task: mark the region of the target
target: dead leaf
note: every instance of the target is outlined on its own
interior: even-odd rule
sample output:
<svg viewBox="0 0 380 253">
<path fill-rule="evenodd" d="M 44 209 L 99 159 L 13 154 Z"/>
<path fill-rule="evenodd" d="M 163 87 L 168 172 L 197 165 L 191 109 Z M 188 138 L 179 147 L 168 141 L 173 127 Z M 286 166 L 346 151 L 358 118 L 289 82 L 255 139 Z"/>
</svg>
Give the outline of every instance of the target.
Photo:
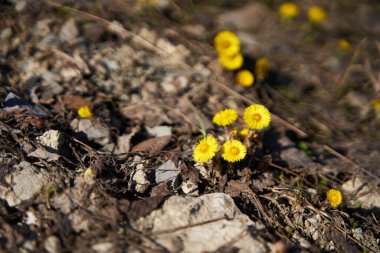
<svg viewBox="0 0 380 253">
<path fill-rule="evenodd" d="M 61 108 L 72 109 L 77 109 L 83 106 L 90 105 L 90 103 L 89 99 L 84 98 L 80 96 L 74 95 L 64 95 L 58 97 L 58 102 L 57 106 Z"/>
<path fill-rule="evenodd" d="M 125 212 L 130 220 L 135 220 L 139 218 L 147 215 L 154 210 L 157 209 L 160 204 L 165 200 L 166 196 L 156 196 L 148 198 L 141 200 L 134 201 L 126 203 L 126 205 L 120 205 L 121 211 Z"/>
<path fill-rule="evenodd" d="M 133 147 L 131 151 L 134 152 L 146 152 L 150 154 L 152 154 L 157 153 L 161 151 L 169 144 L 171 140 L 171 136 L 160 136 L 162 137 L 157 137 L 149 139 L 138 144 L 134 147 Z"/>
</svg>

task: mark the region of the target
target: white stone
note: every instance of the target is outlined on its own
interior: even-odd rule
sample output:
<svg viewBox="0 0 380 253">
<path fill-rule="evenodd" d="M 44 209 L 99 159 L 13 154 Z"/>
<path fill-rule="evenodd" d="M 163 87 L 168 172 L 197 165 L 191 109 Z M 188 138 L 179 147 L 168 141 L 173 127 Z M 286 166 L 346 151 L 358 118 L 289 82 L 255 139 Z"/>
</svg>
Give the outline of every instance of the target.
<svg viewBox="0 0 380 253">
<path fill-rule="evenodd" d="M 75 39 L 79 34 L 79 32 L 74 20 L 75 19 L 70 18 L 62 27 L 60 31 L 59 36 L 63 39 L 67 41 L 71 41 Z"/>
<path fill-rule="evenodd" d="M 47 182 L 48 177 L 46 172 L 42 171 L 38 172 L 40 173 L 35 172 L 39 169 L 33 167 L 30 163 L 24 161 L 16 166 L 16 172 L 6 176 L 5 179 L 6 183 L 7 183 L 13 187 L 0 186 L 0 198 L 5 199 L 9 206 L 15 206 L 19 204 L 24 201 L 29 200 L 39 193 Z"/>
<path fill-rule="evenodd" d="M 147 179 L 145 171 L 144 173 L 144 168 L 143 164 L 137 164 L 135 168 L 135 172 L 132 178 L 132 180 L 136 182 L 136 186 L 135 188 L 137 192 L 142 193 L 149 187 L 149 182 Z"/>
<path fill-rule="evenodd" d="M 212 194 L 207 194 L 197 198 L 190 197 L 174 196 L 168 199 L 164 204 L 162 208 L 154 211 L 147 216 L 139 219 L 133 224 L 135 228 L 141 231 L 151 231 L 150 239 L 151 238 L 171 252 L 195 253 L 200 252 L 211 252 L 216 251 L 221 247 L 231 242 L 231 246 L 236 247 L 240 253 L 250 253 L 267 252 L 273 247 L 257 235 L 259 230 L 264 228 L 263 224 L 253 222 L 245 215 L 241 213 L 230 196 L 222 193 L 214 193 Z"/>
<path fill-rule="evenodd" d="M 38 137 L 37 138 L 37 139 L 41 144 L 50 148 L 56 152 L 58 152 L 62 145 L 64 140 L 62 135 L 59 131 L 55 130 L 50 130 L 48 131 L 47 131 L 42 135 Z"/>
<path fill-rule="evenodd" d="M 109 251 L 113 248 L 113 244 L 109 242 L 102 242 L 104 243 L 99 243 L 92 246 L 92 249 L 97 253 L 106 253 L 111 252 Z"/>
<path fill-rule="evenodd" d="M 157 126 L 150 128 L 151 127 L 146 127 L 147 132 L 151 135 L 155 137 L 167 136 L 171 136 L 172 134 L 172 127 L 168 126 Z"/>
<path fill-rule="evenodd" d="M 183 182 L 181 186 L 182 191 L 187 195 L 193 196 L 197 196 L 199 195 L 198 186 L 197 184 L 191 181 L 185 181 L 187 182 Z"/>
</svg>

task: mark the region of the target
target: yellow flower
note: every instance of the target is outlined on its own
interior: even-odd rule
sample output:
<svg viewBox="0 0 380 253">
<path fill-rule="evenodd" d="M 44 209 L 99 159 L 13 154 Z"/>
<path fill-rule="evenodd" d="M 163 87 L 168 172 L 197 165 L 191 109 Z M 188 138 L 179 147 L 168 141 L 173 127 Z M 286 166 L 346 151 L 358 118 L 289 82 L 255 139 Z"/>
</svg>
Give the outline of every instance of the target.
<svg viewBox="0 0 380 253">
<path fill-rule="evenodd" d="M 318 6 L 313 6 L 309 8 L 308 13 L 308 17 L 310 22 L 313 23 L 318 24 L 322 23 L 326 20 L 327 16 L 327 15 L 323 8 L 322 8 Z"/>
<path fill-rule="evenodd" d="M 245 109 L 243 118 L 248 127 L 254 130 L 259 130 L 268 126 L 269 126 L 271 117 L 270 114 L 269 110 L 264 106 L 262 105 L 256 104 L 250 106 Z"/>
<path fill-rule="evenodd" d="M 257 59 L 255 67 L 255 73 L 258 79 L 262 80 L 263 79 L 266 77 L 269 71 L 269 61 L 266 57 L 262 57 L 258 59 Z"/>
<path fill-rule="evenodd" d="M 249 132 L 249 128 L 245 128 L 241 130 L 239 134 L 244 138 L 247 136 L 248 136 Z"/>
<path fill-rule="evenodd" d="M 206 162 L 214 157 L 218 149 L 218 142 L 213 136 L 209 135 L 202 139 L 201 139 L 194 149 L 193 156 L 195 161 L 198 162 Z"/>
<path fill-rule="evenodd" d="M 246 70 L 240 70 L 236 75 L 236 83 L 240 85 L 245 87 L 249 87 L 253 85 L 254 81 L 254 76 L 250 71 Z"/>
<path fill-rule="evenodd" d="M 233 137 L 236 136 L 238 131 L 235 129 L 233 131 L 232 129 L 229 133 L 229 135 Z"/>
<path fill-rule="evenodd" d="M 88 106 L 83 106 L 79 108 L 77 112 L 80 117 L 83 118 L 92 118 L 94 116 L 90 107 Z"/>
<path fill-rule="evenodd" d="M 287 2 L 285 3 L 284 3 L 280 6 L 278 11 L 282 18 L 288 20 L 293 19 L 298 16 L 300 11 L 298 6 L 294 3 Z"/>
<path fill-rule="evenodd" d="M 229 162 L 236 162 L 241 160 L 245 157 L 247 152 L 246 148 L 243 144 L 243 143 L 237 140 L 227 140 L 223 145 L 223 151 L 222 155 L 223 159 Z"/>
<path fill-rule="evenodd" d="M 342 201 L 342 195 L 340 191 L 339 190 L 331 189 L 327 192 L 327 200 L 330 205 L 335 208 L 336 207 L 340 205 Z"/>
<path fill-rule="evenodd" d="M 372 99 L 370 104 L 373 109 L 375 112 L 375 113 L 380 115 L 380 99 Z"/>
<path fill-rule="evenodd" d="M 216 37 L 214 39 L 214 43 L 216 51 L 220 54 L 223 54 L 228 56 L 238 54 L 240 50 L 240 41 L 238 37 L 233 33 L 229 31 L 224 31 L 219 33 L 218 33 Z"/>
<path fill-rule="evenodd" d="M 238 115 L 236 111 L 232 109 L 226 109 L 217 113 L 213 118 L 213 122 L 218 125 L 221 126 L 226 126 L 232 124 L 238 117 Z"/>
<path fill-rule="evenodd" d="M 342 51 L 346 51 L 347 52 L 352 50 L 352 46 L 351 45 L 348 41 L 349 40 L 344 39 L 340 39 L 339 42 L 338 47 L 339 45 L 339 49 Z"/>
<path fill-rule="evenodd" d="M 219 56 L 219 60 L 222 66 L 226 69 L 230 70 L 234 70 L 238 69 L 242 66 L 243 62 L 243 55 L 239 52 L 231 55 L 220 54 Z"/>
</svg>

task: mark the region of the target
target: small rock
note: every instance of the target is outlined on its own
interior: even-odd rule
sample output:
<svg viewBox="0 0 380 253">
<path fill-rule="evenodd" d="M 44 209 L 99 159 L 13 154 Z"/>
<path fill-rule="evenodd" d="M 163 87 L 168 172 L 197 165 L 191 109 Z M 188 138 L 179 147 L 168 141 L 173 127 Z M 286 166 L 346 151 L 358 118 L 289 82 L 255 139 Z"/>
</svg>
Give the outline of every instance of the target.
<svg viewBox="0 0 380 253">
<path fill-rule="evenodd" d="M 69 42 L 75 39 L 79 34 L 79 32 L 74 20 L 75 19 L 70 18 L 69 20 L 65 22 L 65 23 L 62 27 L 59 33 L 60 38 Z"/>
<path fill-rule="evenodd" d="M 31 211 L 27 211 L 26 214 L 26 218 L 25 216 L 24 220 L 27 225 L 36 225 L 37 223 L 37 218 L 35 214 Z"/>
<path fill-rule="evenodd" d="M 79 71 L 77 69 L 71 68 L 63 68 L 60 73 L 63 79 L 63 80 L 67 82 L 71 80 L 79 77 L 80 75 Z"/>
<path fill-rule="evenodd" d="M 176 184 L 178 183 L 178 176 L 181 171 L 179 168 L 177 168 L 173 162 L 174 161 L 168 160 L 167 162 L 159 167 L 155 170 L 155 179 L 156 183 L 167 182 L 169 183 L 172 188 L 176 188 Z"/>
<path fill-rule="evenodd" d="M 51 130 L 47 131 L 42 135 L 36 138 L 44 146 L 49 148 L 49 151 L 57 152 L 57 154 L 60 150 L 64 141 L 64 137 L 63 136 L 59 131 L 55 130 Z"/>
<path fill-rule="evenodd" d="M 99 243 L 92 246 L 92 249 L 97 253 L 107 253 L 111 251 L 113 247 L 113 244 L 109 242 L 102 242 L 104 243 Z"/>
<path fill-rule="evenodd" d="M 103 149 L 108 151 L 112 151 L 114 145 L 111 139 L 110 132 L 110 130 L 105 124 L 98 120 L 94 119 L 75 119 L 69 123 L 71 127 L 77 134 L 82 135 L 84 134 L 87 139 L 91 141 L 93 141 L 103 146 Z"/>
<path fill-rule="evenodd" d="M 147 132 L 152 136 L 156 137 L 167 136 L 171 136 L 172 134 L 172 127 L 168 126 L 156 126 L 152 128 L 148 127 L 146 127 Z"/>
<path fill-rule="evenodd" d="M 135 168 L 135 173 L 132 178 L 136 183 L 137 184 L 135 188 L 137 192 L 142 193 L 149 187 L 149 182 L 147 179 L 145 171 L 144 173 L 144 168 L 143 164 L 137 164 Z"/>
<path fill-rule="evenodd" d="M 198 185 L 195 183 L 189 180 L 190 181 L 183 182 L 181 186 L 182 191 L 187 195 L 192 196 L 198 196 L 199 194 Z"/>
<path fill-rule="evenodd" d="M 48 161 L 58 161 L 60 157 L 61 156 L 57 154 L 49 151 L 43 147 L 38 147 L 37 149 L 33 151 L 28 154 L 29 157 L 33 157 L 41 159 Z"/>
<path fill-rule="evenodd" d="M 27 2 L 22 0 L 21 1 L 17 1 L 16 6 L 15 4 L 15 9 L 18 13 L 19 12 L 23 11 L 27 4 Z"/>
<path fill-rule="evenodd" d="M 360 178 L 359 177 L 355 177 L 342 185 L 342 188 L 346 193 L 351 195 L 351 194 L 355 192 L 355 194 L 353 197 L 357 196 L 361 196 L 352 201 L 351 200 L 351 205 L 355 205 L 357 203 L 355 202 L 360 202 L 362 208 L 379 208 L 380 206 L 380 194 L 377 187 L 371 187 Z M 362 194 L 367 193 L 364 195 Z M 362 185 L 365 184 L 365 186 Z M 361 188 L 360 190 L 358 189 Z M 359 190 L 358 192 L 356 191 Z"/>
<path fill-rule="evenodd" d="M 0 40 L 5 40 L 11 37 L 13 33 L 11 28 L 7 27 L 8 28 L 3 29 L 0 34 Z"/>
<path fill-rule="evenodd" d="M 61 252 L 61 244 L 59 238 L 58 238 L 55 236 L 50 236 L 45 240 L 44 245 L 45 250 L 49 253 L 57 253 Z"/>
<path fill-rule="evenodd" d="M 18 205 L 24 201 L 29 200 L 39 193 L 42 189 L 47 181 L 48 177 L 46 172 L 42 171 L 40 173 L 34 172 L 39 170 L 27 162 L 23 161 L 15 167 L 16 171 L 10 175 L 5 176 L 5 182 L 12 186 L 12 188 L 0 185 L 0 198 L 6 200 L 9 206 L 14 206 Z"/>
</svg>

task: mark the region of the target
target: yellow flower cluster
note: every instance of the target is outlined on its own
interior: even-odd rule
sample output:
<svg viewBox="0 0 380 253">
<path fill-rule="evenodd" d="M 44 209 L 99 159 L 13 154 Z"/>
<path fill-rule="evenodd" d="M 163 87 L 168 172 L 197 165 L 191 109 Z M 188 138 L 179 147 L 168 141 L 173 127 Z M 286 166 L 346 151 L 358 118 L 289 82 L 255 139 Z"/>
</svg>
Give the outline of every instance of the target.
<svg viewBox="0 0 380 253">
<path fill-rule="evenodd" d="M 326 197 L 327 195 L 327 200 L 330 206 L 333 206 L 331 207 L 335 208 L 341 204 L 343 198 L 341 192 L 339 190 L 331 189 L 327 192 Z"/>
<path fill-rule="evenodd" d="M 226 127 L 233 124 L 238 118 L 238 114 L 236 110 L 232 109 L 224 109 L 215 114 L 213 121 L 216 125 L 225 127 L 226 140 L 223 144 L 221 150 L 221 157 L 228 162 L 234 163 L 244 159 L 247 153 L 247 148 L 239 138 L 246 139 L 253 135 L 252 134 L 251 130 L 260 130 L 268 126 L 270 122 L 270 114 L 267 108 L 262 105 L 251 105 L 245 109 L 243 118 L 248 127 L 243 129 L 239 132 L 235 129 L 228 131 Z M 193 157 L 196 162 L 206 162 L 212 159 L 218 151 L 219 146 L 217 140 L 212 135 L 207 135 L 205 138 L 201 139 L 194 149 L 193 153 Z"/>
<path fill-rule="evenodd" d="M 77 112 L 79 116 L 79 117 L 84 118 L 92 118 L 94 116 L 90 107 L 88 106 L 83 106 L 79 108 Z"/>
<path fill-rule="evenodd" d="M 219 55 L 219 61 L 224 68 L 228 70 L 234 70 L 238 69 L 242 66 L 243 62 L 243 56 L 240 51 L 240 41 L 238 37 L 233 33 L 229 31 L 223 31 L 218 33 L 214 40 L 214 44 L 215 48 Z"/>
<path fill-rule="evenodd" d="M 286 2 L 286 3 L 281 4 L 278 10 L 279 15 L 281 16 L 282 20 L 288 21 L 294 19 L 300 15 L 300 8 L 294 3 L 290 2 Z M 327 14 L 323 8 L 319 6 L 311 6 L 308 10 L 308 17 L 309 21 L 313 24 L 320 24 L 324 22 L 327 18 Z"/>
</svg>

